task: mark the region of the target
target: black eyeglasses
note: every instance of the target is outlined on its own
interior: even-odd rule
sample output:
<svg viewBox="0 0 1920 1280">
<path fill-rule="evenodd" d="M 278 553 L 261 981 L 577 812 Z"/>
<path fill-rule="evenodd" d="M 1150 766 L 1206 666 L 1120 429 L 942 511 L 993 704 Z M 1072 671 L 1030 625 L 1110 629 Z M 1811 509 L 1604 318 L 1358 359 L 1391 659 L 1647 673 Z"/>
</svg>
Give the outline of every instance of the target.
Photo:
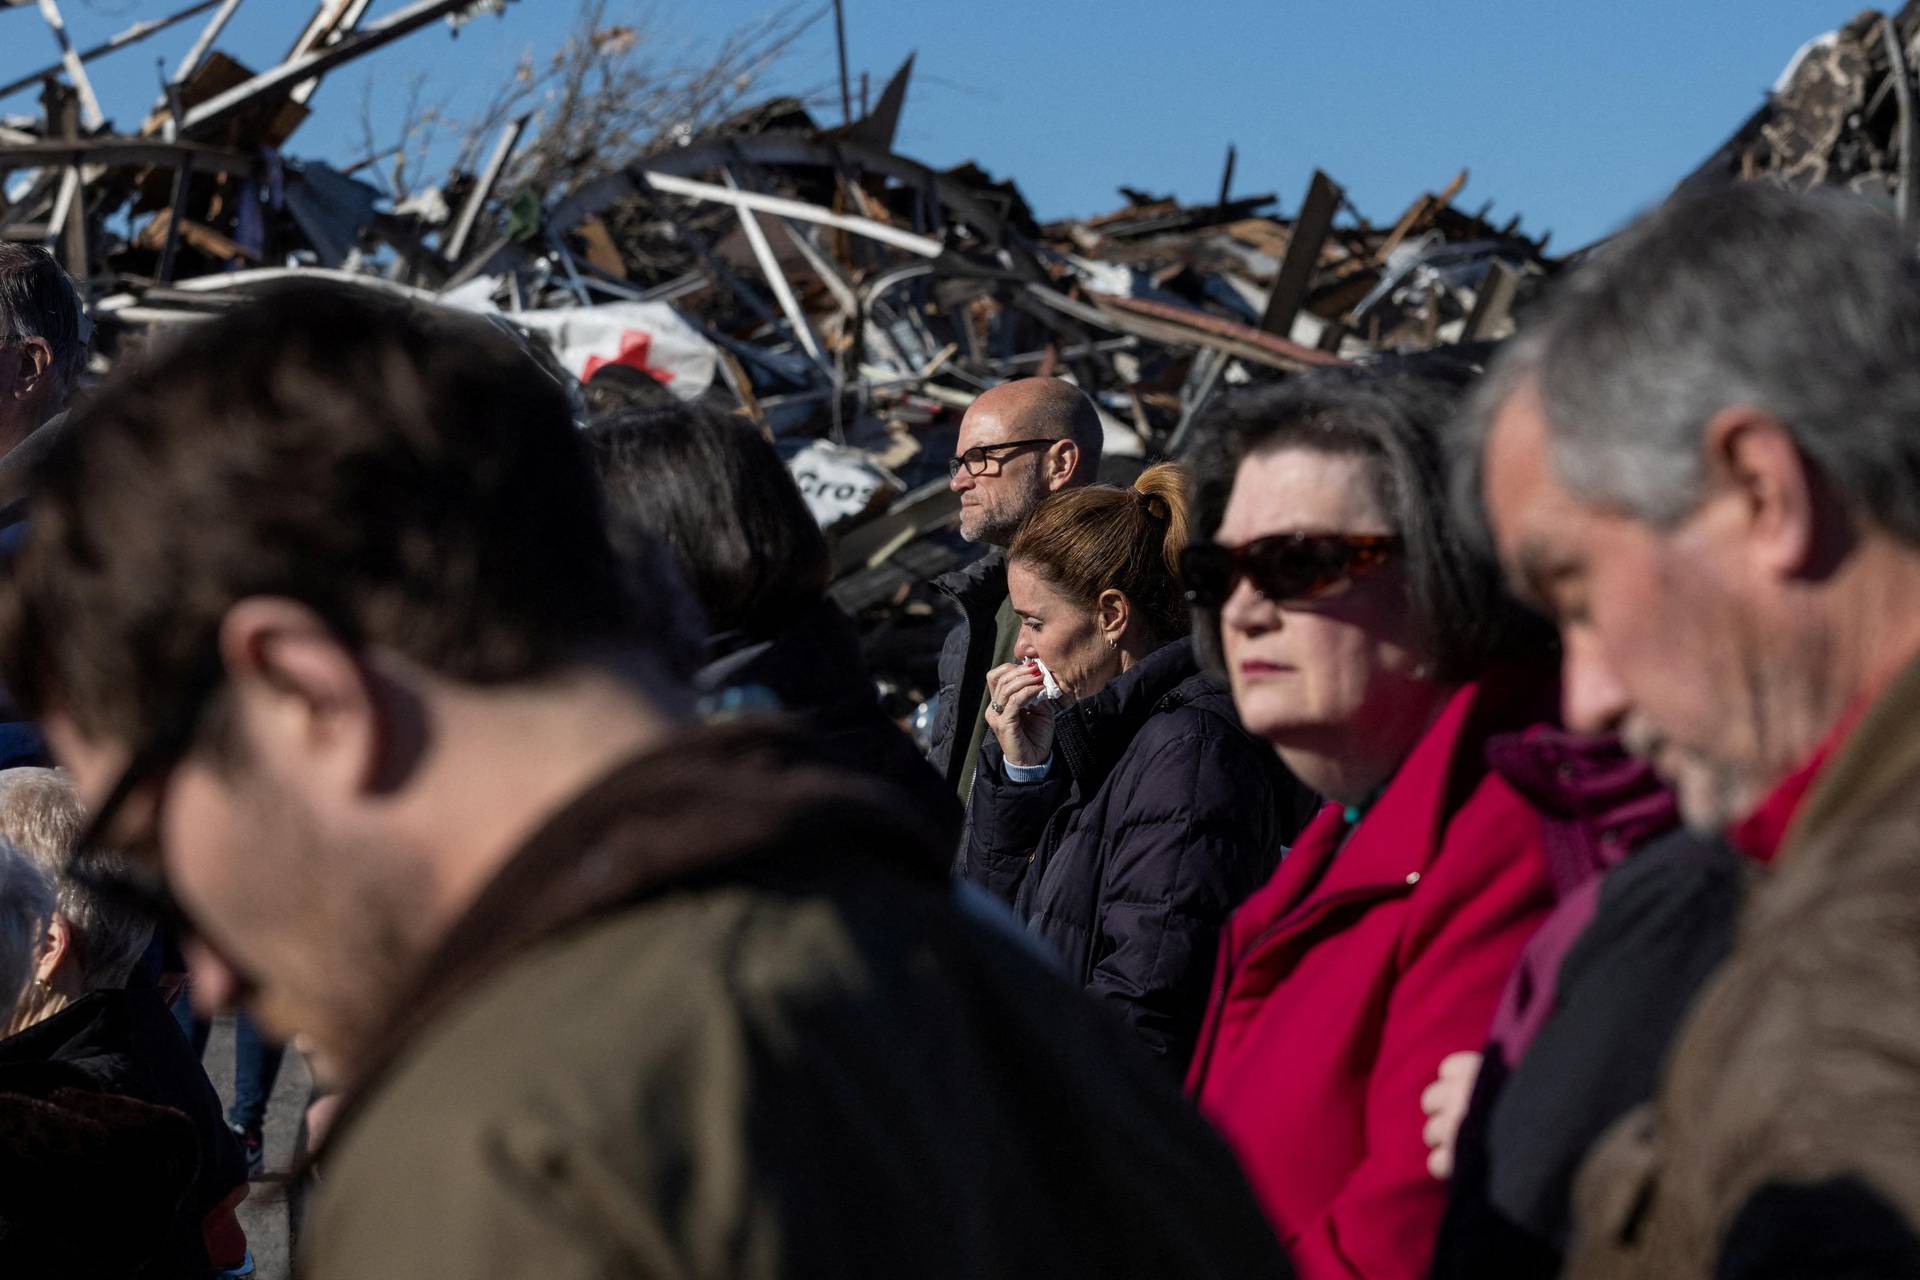
<svg viewBox="0 0 1920 1280">
<path fill-rule="evenodd" d="M 970 476 L 977 476 L 984 473 L 989 460 L 999 460 L 1003 452 L 1038 446 L 1048 446 L 1056 442 L 1056 438 L 1036 438 L 990 445 L 977 446 L 949 459 L 947 466 L 950 480 L 958 475 L 963 467 Z"/>
<path fill-rule="evenodd" d="M 1180 574 L 1189 602 L 1200 608 L 1215 610 L 1222 608 L 1242 576 L 1265 598 L 1277 602 L 1308 600 L 1383 564 L 1400 548 L 1402 539 L 1394 535 L 1359 535 L 1300 532 L 1259 537 L 1237 547 L 1208 542 L 1191 544 L 1180 554 Z"/>
<path fill-rule="evenodd" d="M 149 916 L 181 938 L 192 930 L 167 888 L 157 857 L 123 859 L 110 864 L 88 856 L 96 852 L 157 846 L 160 797 L 167 776 L 191 748 L 215 692 L 224 681 L 225 669 L 216 646 L 209 642 L 201 660 L 176 689 L 176 695 L 146 740 L 134 751 L 120 775 L 97 806 L 77 846 L 81 852 L 73 872 L 74 878 L 96 895 Z M 152 809 L 137 836 L 116 830 L 130 801 L 144 787 L 153 788 Z"/>
</svg>

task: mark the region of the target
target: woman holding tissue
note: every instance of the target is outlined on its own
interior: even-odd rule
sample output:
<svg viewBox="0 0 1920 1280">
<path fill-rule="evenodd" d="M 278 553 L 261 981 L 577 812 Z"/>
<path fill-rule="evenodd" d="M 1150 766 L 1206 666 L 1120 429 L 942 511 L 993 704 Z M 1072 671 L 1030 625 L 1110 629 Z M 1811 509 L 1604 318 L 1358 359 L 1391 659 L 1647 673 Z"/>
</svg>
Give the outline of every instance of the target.
<svg viewBox="0 0 1920 1280">
<path fill-rule="evenodd" d="M 1129 490 L 1105 485 L 1064 491 L 1042 502 L 1025 521 L 1007 556 L 1009 596 L 1021 624 L 1013 661 L 988 673 L 988 729 L 973 794 L 966 858 L 967 875 L 1007 902 L 1090 993 L 1113 1008 L 1171 1072 L 1184 1072 L 1199 1029 L 1221 928 L 1232 909 L 1268 877 L 1312 803 L 1265 744 L 1242 728 L 1225 687 L 1201 672 L 1188 636 L 1190 614 L 1174 567 L 1187 539 L 1186 477 L 1177 464 L 1151 466 Z"/>
</svg>

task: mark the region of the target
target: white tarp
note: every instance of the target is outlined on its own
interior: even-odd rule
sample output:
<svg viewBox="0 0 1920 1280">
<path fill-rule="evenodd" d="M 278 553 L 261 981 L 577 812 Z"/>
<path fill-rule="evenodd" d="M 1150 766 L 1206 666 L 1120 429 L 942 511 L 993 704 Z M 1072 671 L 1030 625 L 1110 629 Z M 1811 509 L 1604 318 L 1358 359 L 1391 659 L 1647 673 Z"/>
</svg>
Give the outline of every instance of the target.
<svg viewBox="0 0 1920 1280">
<path fill-rule="evenodd" d="M 547 338 L 562 366 L 585 383 L 605 365 L 624 365 L 652 376 L 683 400 L 693 400 L 713 384 L 718 368 L 718 349 L 666 302 L 616 302 L 587 307 L 505 313 L 491 300 L 499 280 L 485 277 L 439 295 L 377 277 L 328 268 L 265 268 L 199 277 L 177 283 L 176 289 L 202 293 L 241 293 L 286 279 L 331 280 L 401 297 L 492 315 Z M 130 315 L 142 311 L 133 295 L 114 295 L 98 304 L 101 311 Z M 189 320 L 206 317 L 184 312 L 163 318 Z"/>
<path fill-rule="evenodd" d="M 548 337 L 562 365 L 585 383 L 607 365 L 622 365 L 648 373 L 683 400 L 694 400 L 713 383 L 717 370 L 717 348 L 665 302 L 617 302 L 588 307 L 514 313 L 506 317 L 517 325 Z"/>
</svg>

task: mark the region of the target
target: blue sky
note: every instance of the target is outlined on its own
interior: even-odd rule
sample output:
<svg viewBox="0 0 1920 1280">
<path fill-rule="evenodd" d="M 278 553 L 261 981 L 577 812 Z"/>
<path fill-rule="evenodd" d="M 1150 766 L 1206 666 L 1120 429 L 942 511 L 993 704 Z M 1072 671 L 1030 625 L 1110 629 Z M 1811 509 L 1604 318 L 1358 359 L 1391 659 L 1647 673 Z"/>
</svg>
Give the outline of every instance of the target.
<svg viewBox="0 0 1920 1280">
<path fill-rule="evenodd" d="M 1237 194 L 1276 191 L 1290 213 L 1315 166 L 1326 169 L 1373 221 L 1389 221 L 1420 191 L 1439 189 L 1463 166 L 1471 172 L 1461 205 L 1523 215 L 1528 231 L 1554 230 L 1554 249 L 1570 249 L 1604 234 L 1662 194 L 1745 118 L 1802 41 L 1851 19 L 1863 0 L 1469 0 L 1445 5 L 1419 0 L 1114 0 L 1099 4 L 1000 0 L 846 0 L 850 62 L 878 85 L 910 51 L 919 55 L 898 149 L 940 167 L 973 158 L 997 176 L 1014 176 L 1041 217 L 1099 213 L 1120 204 L 1120 183 L 1200 201 L 1213 197 L 1228 142 L 1238 145 Z M 575 0 L 515 0 L 503 18 L 481 17 L 454 38 L 432 27 L 329 78 L 289 151 L 342 161 L 356 157 L 361 83 L 371 76 L 381 111 L 396 110 L 411 75 L 428 72 L 432 96 L 472 108 L 526 49 L 549 50 L 572 16 Z M 767 0 L 615 2 L 617 16 L 688 52 L 773 10 Z M 156 56 L 178 57 L 196 22 L 95 64 L 108 115 L 133 122 L 157 86 Z M 261 67 L 281 56 L 313 6 L 307 0 L 247 0 L 222 45 Z M 61 0 L 80 44 L 182 6 L 187 0 Z M 53 57 L 53 45 L 33 10 L 0 10 L 0 82 Z M 836 69 L 831 22 L 819 23 L 766 89 L 830 84 Z M 31 93 L 0 102 L 0 114 L 34 110 Z M 374 15 L 400 8 L 402 0 L 375 0 Z"/>
</svg>

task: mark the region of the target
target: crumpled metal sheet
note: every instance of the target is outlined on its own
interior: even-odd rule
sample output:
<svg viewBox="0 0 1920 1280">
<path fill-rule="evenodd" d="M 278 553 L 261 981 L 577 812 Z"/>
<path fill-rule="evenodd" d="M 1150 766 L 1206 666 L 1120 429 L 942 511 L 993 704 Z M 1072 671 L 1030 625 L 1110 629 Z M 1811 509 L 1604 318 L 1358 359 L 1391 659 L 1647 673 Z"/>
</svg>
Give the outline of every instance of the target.
<svg viewBox="0 0 1920 1280">
<path fill-rule="evenodd" d="M 1866 105 L 1870 60 L 1867 40 L 1879 29 L 1879 15 L 1865 15 L 1801 51 L 1783 90 L 1777 93 L 1773 119 L 1760 130 L 1772 152 L 1772 176 L 1783 185 L 1802 190 L 1825 184 L 1830 178 L 1832 156 L 1852 116 Z"/>
</svg>

